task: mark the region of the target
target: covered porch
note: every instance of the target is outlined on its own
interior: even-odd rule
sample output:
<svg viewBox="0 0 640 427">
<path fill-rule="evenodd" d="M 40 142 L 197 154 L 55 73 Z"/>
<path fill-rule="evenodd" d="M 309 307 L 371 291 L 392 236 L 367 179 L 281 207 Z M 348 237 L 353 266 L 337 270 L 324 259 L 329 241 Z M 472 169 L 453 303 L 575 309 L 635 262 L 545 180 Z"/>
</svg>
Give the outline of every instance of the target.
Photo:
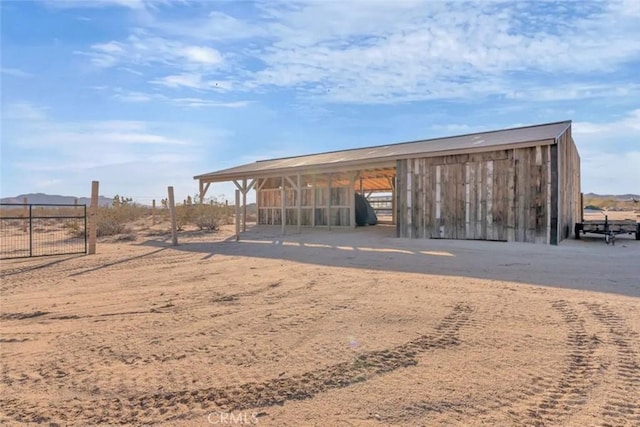
<svg viewBox="0 0 640 427">
<path fill-rule="evenodd" d="M 349 168 L 324 170 L 303 168 L 287 171 L 277 174 L 246 174 L 242 176 L 216 176 L 208 175 L 198 176 L 200 200 L 204 200 L 211 185 L 218 182 L 233 182 L 236 187 L 236 210 L 239 214 L 238 223 L 245 232 L 247 227 L 247 195 L 254 190 L 257 209 L 256 224 L 260 226 L 279 226 L 284 233 L 293 227 L 299 231 L 303 228 L 356 228 L 356 198 L 357 193 L 367 199 L 374 198 L 378 195 L 386 195 L 383 203 L 378 203 L 376 209 L 382 213 L 381 222 L 395 224 L 396 217 L 395 200 L 395 186 L 396 174 L 395 161 L 386 164 L 369 167 Z"/>
</svg>

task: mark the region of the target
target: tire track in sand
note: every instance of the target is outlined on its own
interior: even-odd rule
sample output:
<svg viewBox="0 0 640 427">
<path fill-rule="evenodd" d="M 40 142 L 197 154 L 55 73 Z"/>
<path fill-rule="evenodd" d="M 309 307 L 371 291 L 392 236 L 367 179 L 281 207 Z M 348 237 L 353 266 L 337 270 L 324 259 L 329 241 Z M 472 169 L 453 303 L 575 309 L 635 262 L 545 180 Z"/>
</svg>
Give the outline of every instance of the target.
<svg viewBox="0 0 640 427">
<path fill-rule="evenodd" d="M 600 417 L 602 421 L 602 426 L 609 426 L 640 425 L 640 375 L 640 358 L 638 353 L 634 348 L 637 344 L 639 339 L 638 334 L 630 328 L 624 318 L 605 305 L 596 303 L 584 303 L 596 320 L 603 325 L 609 341 L 616 349 L 615 374 L 616 386 L 607 392 L 606 402 L 601 411 Z"/>
<path fill-rule="evenodd" d="M 460 303 L 435 327 L 434 334 L 423 335 L 411 341 L 392 348 L 362 353 L 353 360 L 339 363 L 291 377 L 274 378 L 260 383 L 247 383 L 236 386 L 165 392 L 142 396 L 131 396 L 127 398 L 95 399 L 84 401 L 73 400 L 62 403 L 52 411 L 47 411 L 52 417 L 44 417 L 38 408 L 14 398 L 2 399 L 6 414 L 21 422 L 70 421 L 81 423 L 102 424 L 107 423 L 146 424 L 153 422 L 168 421 L 185 417 L 185 406 L 190 412 L 195 409 L 231 411 L 285 404 L 289 400 L 309 399 L 322 392 L 349 386 L 388 372 L 418 364 L 416 358 L 422 352 L 459 345 L 458 331 L 471 321 L 472 306 Z"/>
<path fill-rule="evenodd" d="M 594 375 L 598 368 L 594 358 L 594 352 L 599 340 L 594 336 L 589 336 L 585 327 L 585 320 L 580 313 L 565 300 L 559 300 L 552 303 L 553 308 L 559 312 L 567 326 L 569 331 L 565 342 L 569 349 L 567 366 L 563 371 L 560 378 L 552 388 L 544 390 L 541 394 L 541 399 L 537 399 L 528 410 L 527 414 L 534 425 L 562 425 L 562 421 L 569 416 L 579 411 L 581 407 L 587 403 L 588 393 L 596 385 Z"/>
</svg>

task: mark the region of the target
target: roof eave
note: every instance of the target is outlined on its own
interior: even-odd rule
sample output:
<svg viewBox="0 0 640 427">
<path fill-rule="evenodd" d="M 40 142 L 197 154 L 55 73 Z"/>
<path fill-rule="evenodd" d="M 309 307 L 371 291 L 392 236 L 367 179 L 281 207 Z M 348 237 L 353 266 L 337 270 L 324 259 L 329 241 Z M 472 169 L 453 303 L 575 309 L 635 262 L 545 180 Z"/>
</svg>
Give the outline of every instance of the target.
<svg viewBox="0 0 640 427">
<path fill-rule="evenodd" d="M 216 172 L 194 176 L 194 180 L 199 180 L 203 182 L 229 182 L 237 179 L 252 178 L 266 178 L 298 173 L 301 171 L 314 171 L 311 173 L 327 173 L 338 172 L 348 170 L 352 167 L 366 165 L 372 168 L 379 167 L 393 163 L 398 160 L 401 160 L 418 157 L 422 158 L 448 156 L 446 155 L 472 154 L 509 149 L 526 148 L 541 145 L 552 145 L 557 143 L 557 137 L 548 139 L 482 147 L 453 149 L 422 153 L 405 154 L 400 156 L 394 156 L 355 160 L 336 163 L 329 163 L 255 171 L 239 172 L 233 172 L 222 174 Z M 560 134 L 564 133 L 571 123 L 569 122 L 567 127 Z"/>
</svg>

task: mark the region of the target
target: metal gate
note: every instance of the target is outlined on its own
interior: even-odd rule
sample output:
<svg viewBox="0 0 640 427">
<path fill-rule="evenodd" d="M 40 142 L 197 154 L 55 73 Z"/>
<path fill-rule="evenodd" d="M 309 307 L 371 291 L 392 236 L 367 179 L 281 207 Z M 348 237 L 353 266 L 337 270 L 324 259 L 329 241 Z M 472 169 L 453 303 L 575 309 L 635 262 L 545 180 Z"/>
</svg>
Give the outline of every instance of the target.
<svg viewBox="0 0 640 427">
<path fill-rule="evenodd" d="M 15 204 L 1 203 L 0 208 L 0 259 L 87 253 L 87 212 L 86 205 L 58 204 Z"/>
</svg>

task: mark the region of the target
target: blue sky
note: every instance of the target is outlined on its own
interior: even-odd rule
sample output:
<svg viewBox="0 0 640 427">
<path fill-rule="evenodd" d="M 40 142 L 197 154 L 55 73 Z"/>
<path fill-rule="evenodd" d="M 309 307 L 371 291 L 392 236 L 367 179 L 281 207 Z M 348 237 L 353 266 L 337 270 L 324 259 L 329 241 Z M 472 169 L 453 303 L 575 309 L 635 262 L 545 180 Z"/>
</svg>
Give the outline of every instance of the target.
<svg viewBox="0 0 640 427">
<path fill-rule="evenodd" d="M 1 196 L 32 192 L 85 196 L 90 192 L 90 180 L 100 180 L 102 195 L 128 195 L 142 202 L 165 197 L 167 185 L 174 185 L 178 200 L 198 191 L 193 175 L 266 158 L 382 144 L 569 119 L 574 120 L 574 137 L 582 158 L 582 183 L 584 192 L 615 193 L 640 192 L 640 1 L 584 2 L 442 2 L 415 0 L 397 1 L 235 1 L 54 0 L 41 2 L 1 1 Z M 220 184 L 211 187 L 209 195 L 231 194 L 232 185 Z"/>
</svg>

